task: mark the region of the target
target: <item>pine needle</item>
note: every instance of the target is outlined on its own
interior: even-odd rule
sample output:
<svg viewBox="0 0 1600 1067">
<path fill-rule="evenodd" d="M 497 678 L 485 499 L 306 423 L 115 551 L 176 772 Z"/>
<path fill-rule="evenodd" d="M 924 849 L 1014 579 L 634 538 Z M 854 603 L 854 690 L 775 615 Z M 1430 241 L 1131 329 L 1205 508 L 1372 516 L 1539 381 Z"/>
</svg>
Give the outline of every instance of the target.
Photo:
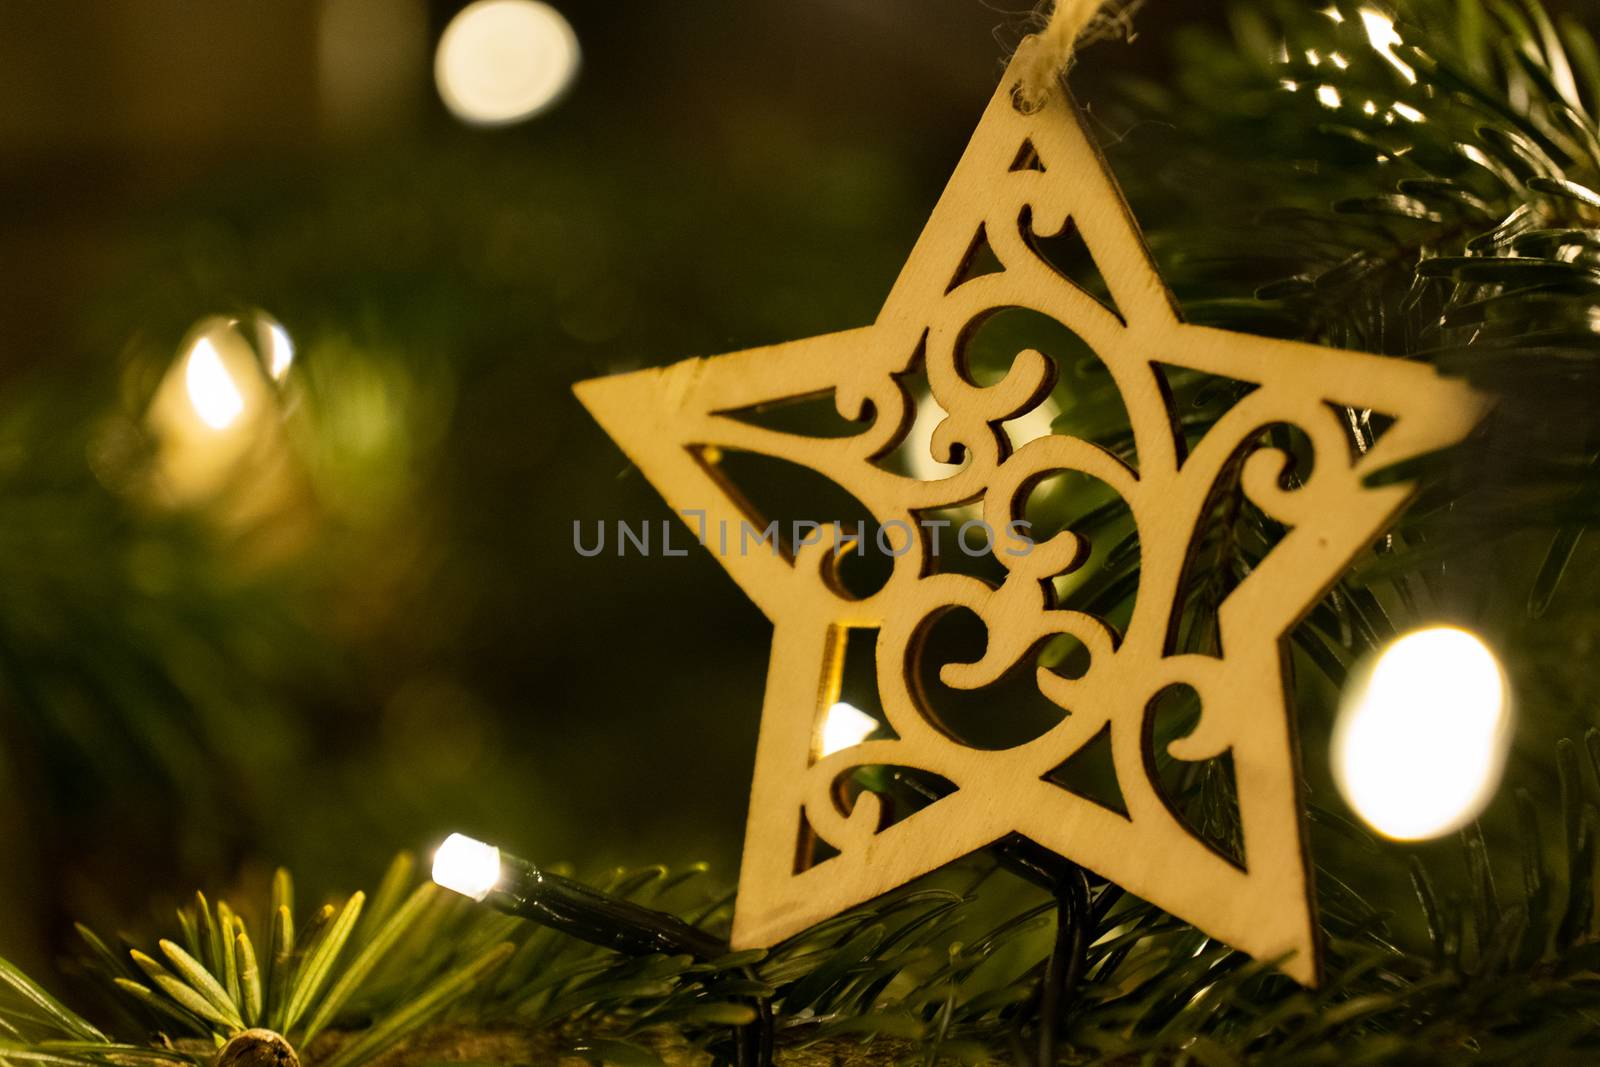
<svg viewBox="0 0 1600 1067">
<path fill-rule="evenodd" d="M 392 860 L 364 912 L 352 938 L 353 945 L 363 945 L 373 937 L 374 933 L 407 898 L 408 891 L 413 883 L 416 864 L 414 854 L 408 851 L 402 851 Z"/>
<path fill-rule="evenodd" d="M 238 1016 L 235 1003 L 228 993 L 212 974 L 180 946 L 170 940 L 160 940 L 159 946 L 181 978 L 192 988 L 203 996 L 226 1020 L 242 1029 L 242 1021 Z"/>
<path fill-rule="evenodd" d="M 288 1033 L 308 1009 L 328 978 L 337 959 L 353 930 L 366 898 L 364 893 L 358 891 L 351 896 L 325 933 L 317 938 L 316 944 L 297 975 L 284 1018 L 281 1032 Z"/>
<path fill-rule="evenodd" d="M 207 1032 L 209 1028 L 201 1018 L 192 1013 L 185 1011 L 146 986 L 134 980 L 118 977 L 112 980 L 116 988 L 131 996 L 141 1004 L 163 1017 L 178 1023 L 187 1029 L 203 1033 Z"/>
<path fill-rule="evenodd" d="M 201 962 L 201 966 L 222 973 L 222 939 L 216 916 L 203 893 L 196 891 L 196 912 L 202 952 L 196 953 L 190 952 L 191 956 Z"/>
<path fill-rule="evenodd" d="M 206 997 L 168 971 L 155 959 L 137 950 L 133 950 L 130 954 L 134 961 L 157 986 L 182 1008 L 208 1022 L 214 1023 L 228 1030 L 243 1029 L 240 1021 L 223 1012 Z"/>
<path fill-rule="evenodd" d="M 289 906 L 279 903 L 273 912 L 269 980 L 266 986 L 269 1006 L 268 1015 L 271 1028 L 280 1032 L 284 1029 L 282 1019 L 287 1005 L 289 985 L 291 979 L 294 937 L 294 922 Z M 274 900 L 278 901 L 277 884 L 275 879 L 274 888 Z"/>
<path fill-rule="evenodd" d="M 241 991 L 241 1002 L 242 1017 L 248 1028 L 256 1026 L 263 1016 L 263 990 L 262 979 L 255 953 L 246 928 L 242 922 L 237 927 L 234 946 Z"/>
<path fill-rule="evenodd" d="M 107 1040 L 106 1036 L 91 1024 L 73 1012 L 7 961 L 0 960 L 0 984 L 10 989 L 24 1001 L 42 1013 L 46 1020 L 63 1032 L 82 1039 L 103 1042 Z"/>
<path fill-rule="evenodd" d="M 360 951 L 322 1002 L 306 1029 L 301 1043 L 307 1046 L 329 1024 L 394 945 L 413 925 L 438 890 L 432 883 L 425 883 L 417 887 Z"/>
<path fill-rule="evenodd" d="M 236 925 L 243 926 L 224 900 L 218 900 L 216 907 L 218 924 L 222 939 L 220 948 L 221 962 L 220 971 L 222 978 L 222 984 L 231 1003 L 237 1007 L 242 1002 L 234 943 Z"/>
<path fill-rule="evenodd" d="M 472 990 L 482 978 L 506 961 L 516 949 L 508 942 L 495 946 L 465 965 L 446 974 L 413 1000 L 390 1013 L 378 1024 L 338 1050 L 322 1067 L 357 1067 L 389 1048 L 412 1032 L 431 1021 L 457 1000 Z"/>
</svg>

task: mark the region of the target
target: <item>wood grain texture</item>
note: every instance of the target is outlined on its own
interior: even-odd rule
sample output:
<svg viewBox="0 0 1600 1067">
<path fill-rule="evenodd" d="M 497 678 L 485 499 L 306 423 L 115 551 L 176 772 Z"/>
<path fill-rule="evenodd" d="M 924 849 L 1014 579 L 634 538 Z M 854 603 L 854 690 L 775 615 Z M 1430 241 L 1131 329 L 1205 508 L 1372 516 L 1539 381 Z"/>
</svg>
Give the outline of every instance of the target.
<svg viewBox="0 0 1600 1067">
<path fill-rule="evenodd" d="M 1317 979 L 1317 933 L 1304 848 L 1293 729 L 1286 697 L 1283 637 L 1409 500 L 1411 485 L 1362 486 L 1364 475 L 1463 439 L 1487 410 L 1487 398 L 1416 363 L 1185 325 L 1145 246 L 1134 219 L 1064 87 L 1027 115 L 1013 105 L 1014 74 L 1001 83 L 876 322 L 861 329 L 580 383 L 576 394 L 675 510 L 705 513 L 689 521 L 698 530 L 764 524 L 715 463 L 717 453 L 744 450 L 819 471 L 861 501 L 879 522 L 915 526 L 924 511 L 972 504 L 997 532 L 1019 517 L 1031 487 L 1053 471 L 1089 473 L 1122 496 L 1137 526 L 1143 563 L 1132 617 L 1118 633 L 1103 620 L 1056 604 L 1051 580 L 1083 564 L 1082 538 L 1064 530 L 1025 554 L 995 553 L 1007 573 L 1000 583 L 935 570 L 925 538 L 915 539 L 878 593 L 852 600 L 832 577 L 841 546 L 835 529 L 790 555 L 707 545 L 774 626 L 733 936 L 736 948 L 766 946 L 1013 833 L 1021 833 L 1308 985 Z M 1013 449 L 1000 424 L 1036 408 L 1055 382 L 1052 361 L 1032 349 L 1019 352 L 1001 381 L 982 387 L 966 374 L 962 348 L 986 317 L 1004 308 L 1032 309 L 1071 329 L 1099 355 L 1121 394 L 1137 448 L 1132 464 L 1089 442 L 1055 433 Z M 1069 714 L 1034 740 L 998 752 L 965 745 L 942 725 L 915 682 L 915 659 L 933 621 L 954 608 L 970 609 L 987 628 L 987 648 L 976 662 L 945 665 L 940 679 L 957 690 L 989 687 L 1014 668 L 1034 666 L 1039 691 Z M 1199 523 L 1218 482 L 1236 473 L 1240 493 L 1287 529 L 1282 539 L 1218 608 L 1221 655 L 1175 654 L 1169 633 Z M 1168 747 L 1179 761 L 1231 756 L 1243 839 L 1242 864 L 1224 857 L 1185 827 L 1155 781 L 1149 729 L 1154 698 L 1172 685 L 1192 686 L 1203 708 L 1195 731 Z M 845 634 L 875 627 L 879 699 L 894 736 L 822 755 L 821 716 L 837 698 Z M 1190 449 L 1178 435 L 1157 362 L 1255 385 Z M 846 803 L 838 784 L 864 766 L 912 767 L 952 782 L 950 795 L 890 825 L 872 792 Z M 914 405 L 902 378 L 921 368 L 945 417 L 932 438 L 933 459 L 966 463 L 947 478 L 919 481 L 878 463 L 905 437 Z M 831 393 L 839 414 L 864 426 L 855 436 L 817 438 L 754 425 L 730 414 L 757 405 Z M 1055 785 L 1045 776 L 1107 728 L 1125 815 Z M 1112 308 L 1052 268 L 1029 241 L 1071 228 L 1081 234 L 1109 290 Z M 1260 443 L 1264 428 L 1295 426 L 1315 448 L 1314 470 L 1298 485 L 1280 479 L 1290 456 Z M 1088 672 L 1072 680 L 1032 664 L 1041 642 L 1065 633 L 1088 649 Z M 1335 407 L 1377 411 L 1395 420 L 1369 450 L 1355 452 Z M 967 279 L 964 270 L 980 235 L 1003 269 Z M 811 864 L 805 845 L 819 838 L 838 854 Z"/>
</svg>

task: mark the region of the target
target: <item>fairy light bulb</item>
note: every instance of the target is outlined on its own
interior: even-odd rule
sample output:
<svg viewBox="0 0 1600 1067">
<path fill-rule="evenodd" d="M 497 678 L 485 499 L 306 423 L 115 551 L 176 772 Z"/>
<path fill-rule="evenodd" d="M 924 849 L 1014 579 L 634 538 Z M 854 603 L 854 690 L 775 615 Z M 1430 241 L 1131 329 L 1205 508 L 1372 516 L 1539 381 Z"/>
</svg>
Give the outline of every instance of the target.
<svg viewBox="0 0 1600 1067">
<path fill-rule="evenodd" d="M 268 371 L 273 380 L 281 382 L 287 374 L 293 362 L 295 352 L 292 340 L 282 325 L 274 321 L 264 323 L 267 342 Z"/>
<path fill-rule="evenodd" d="M 500 912 L 540 923 L 579 939 L 629 955 L 686 954 L 707 961 L 724 957 L 729 950 L 727 941 L 697 927 L 672 914 L 647 907 L 555 873 L 497 847 L 454 832 L 435 851 L 432 870 L 433 883 Z"/>
<path fill-rule="evenodd" d="M 455 892 L 479 902 L 483 901 L 501 880 L 501 857 L 499 848 L 458 833 L 453 833 L 439 846 L 434 855 L 432 870 L 432 880 L 441 887 Z"/>
<path fill-rule="evenodd" d="M 289 505 L 299 487 L 286 462 L 291 453 L 282 426 L 294 406 L 297 344 L 281 322 L 260 308 L 241 308 L 236 314 L 206 316 L 191 327 L 151 394 L 143 417 L 155 448 L 153 477 L 145 482 L 153 496 L 167 506 L 223 503 L 222 496 L 237 491 L 249 507 L 225 505 L 216 514 L 237 514 L 239 521 L 254 522 Z"/>
<path fill-rule="evenodd" d="M 205 425 L 216 431 L 223 431 L 235 423 L 246 407 L 239 387 L 229 372 L 210 337 L 202 335 L 190 349 L 186 362 L 184 375 L 187 394 L 195 413 Z"/>
<path fill-rule="evenodd" d="M 580 50 L 573 28 L 557 10 L 539 0 L 478 0 L 461 10 L 450 22 L 439 41 L 435 63 L 435 78 L 442 101 L 459 120 L 477 126 L 502 126 L 525 120 L 554 104 L 572 81 L 579 65 Z"/>
<path fill-rule="evenodd" d="M 824 757 L 855 746 L 863 741 L 878 728 L 878 721 L 846 702 L 837 702 L 828 710 L 822 727 L 820 755 Z"/>
<path fill-rule="evenodd" d="M 1347 693 L 1333 737 L 1332 753 L 1336 782 L 1350 807 L 1377 832 L 1395 840 L 1424 840 L 1457 830 L 1478 815 L 1494 793 L 1502 774 L 1509 737 L 1509 698 L 1506 677 L 1495 655 L 1475 634 L 1453 627 L 1435 627 L 1407 633 L 1388 645 Z"/>
</svg>

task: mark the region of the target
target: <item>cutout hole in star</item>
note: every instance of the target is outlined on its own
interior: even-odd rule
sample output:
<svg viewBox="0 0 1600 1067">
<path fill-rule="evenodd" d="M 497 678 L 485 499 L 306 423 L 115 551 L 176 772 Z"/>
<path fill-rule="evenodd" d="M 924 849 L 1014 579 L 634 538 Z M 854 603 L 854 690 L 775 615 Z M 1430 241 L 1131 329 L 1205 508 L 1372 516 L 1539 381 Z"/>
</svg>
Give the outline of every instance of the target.
<svg viewBox="0 0 1600 1067">
<path fill-rule="evenodd" d="M 991 529 L 983 520 L 980 506 L 976 503 L 946 508 L 928 509 L 915 513 L 925 552 L 925 574 L 958 574 L 980 579 L 997 588 L 1006 578 L 1008 572 L 998 556 L 1009 549 L 1020 551 L 1023 543 L 1009 539 L 1008 531 Z"/>
<path fill-rule="evenodd" d="M 1074 436 L 1104 449 L 1135 470 L 1139 461 L 1131 421 L 1122 394 L 1100 355 L 1077 333 L 1050 316 L 1029 309 L 1012 307 L 995 311 L 976 324 L 965 337 L 960 355 L 963 376 L 980 387 L 991 387 L 1002 381 L 1022 352 L 1038 352 L 1056 368 L 1052 387 L 1030 406 L 1006 419 L 1001 426 L 1013 451 L 1051 432 Z"/>
<path fill-rule="evenodd" d="M 1226 654 L 1219 625 L 1221 607 L 1250 574 L 1257 569 L 1285 537 L 1289 529 L 1266 513 L 1242 488 L 1241 475 L 1246 461 L 1261 450 L 1275 450 L 1287 457 L 1277 477 L 1277 489 L 1291 494 L 1314 470 L 1314 451 L 1306 432 L 1288 424 L 1275 424 L 1247 438 L 1224 466 L 1207 499 L 1191 537 L 1181 579 L 1178 584 L 1166 642 L 1167 655 L 1195 654 L 1221 658 Z"/>
<path fill-rule="evenodd" d="M 1048 639 L 1041 648 L 1038 659 L 1039 666 L 1064 679 L 1075 680 L 1084 678 L 1092 665 L 1091 656 L 1087 647 L 1077 638 L 1067 634 L 1058 634 Z"/>
<path fill-rule="evenodd" d="M 1024 139 L 1016 157 L 1009 169 L 1011 172 L 1032 171 L 1043 173 L 1046 169 L 1036 147 L 1031 139 Z"/>
<path fill-rule="evenodd" d="M 1004 269 L 988 239 L 986 228 L 980 224 L 972 241 L 953 275 L 946 292 L 954 291 L 959 285 L 978 277 L 1001 273 Z"/>
<path fill-rule="evenodd" d="M 1328 401 L 1327 406 L 1334 414 L 1343 428 L 1349 449 L 1349 458 L 1352 464 L 1359 462 L 1374 448 L 1385 432 L 1393 426 L 1395 421 L 1393 417 L 1370 409 L 1354 408 Z"/>
<path fill-rule="evenodd" d="M 903 536 L 897 529 L 885 530 L 879 526 L 864 505 L 831 478 L 799 464 L 761 454 L 703 447 L 690 449 L 704 468 L 738 505 L 743 518 L 739 524 L 707 530 L 706 547 L 719 556 L 779 555 L 792 562 L 805 546 L 837 544 L 841 548 L 824 567 L 825 578 L 846 599 L 863 599 L 879 591 L 892 572 L 895 557 L 881 545 L 896 551 Z"/>
<path fill-rule="evenodd" d="M 900 442 L 875 465 L 883 469 L 924 481 L 938 481 L 957 475 L 969 462 L 965 450 L 959 448 L 951 455 L 940 457 L 935 454 L 933 441 L 936 430 L 946 418 L 946 412 L 932 396 L 925 374 L 920 369 L 899 378 L 901 386 L 905 391 L 914 414 Z"/>
<path fill-rule="evenodd" d="M 898 739 L 882 710 L 876 663 L 879 629 L 871 627 L 850 627 L 837 630 L 832 653 L 839 680 L 832 700 L 825 699 L 813 724 L 813 761 L 836 755 L 864 743 Z M 832 783 L 832 804 L 837 815 L 852 819 L 864 794 L 872 793 L 875 810 L 874 831 L 879 833 L 954 792 L 953 784 L 934 773 L 911 767 L 863 763 L 846 768 Z M 807 816 L 797 851 L 797 872 L 837 854 L 835 847 L 818 834 Z"/>
<path fill-rule="evenodd" d="M 1132 616 L 1137 594 L 1141 560 L 1140 536 L 1130 507 L 1122 497 L 1104 481 L 1079 471 L 1055 471 L 1036 481 L 1024 502 L 1023 517 L 1029 524 L 1029 536 L 1041 546 L 1067 532 L 1083 541 L 1076 567 L 1051 578 L 1056 606 L 1092 615 L 1117 630 L 1125 629 Z"/>
<path fill-rule="evenodd" d="M 1039 691 L 1036 675 L 1039 648 L 1031 649 L 994 684 L 973 690 L 956 689 L 945 684 L 939 675 L 944 665 L 971 663 L 981 659 L 987 646 L 987 631 L 978 616 L 965 608 L 949 609 L 924 631 L 922 640 L 911 652 L 910 676 L 915 697 L 924 716 L 950 738 L 969 747 L 990 751 L 1006 750 L 1026 743 L 1049 731 L 1062 721 L 1067 713 Z"/>
<path fill-rule="evenodd" d="M 1115 768 L 1112 750 L 1112 725 L 1108 720 L 1091 739 L 1056 767 L 1043 776 L 1044 780 L 1102 807 L 1126 819 L 1129 815 L 1124 797 Z"/>
<path fill-rule="evenodd" d="M 1258 388 L 1257 384 L 1176 365 L 1157 362 L 1154 367 L 1166 397 L 1169 416 L 1178 448 L 1180 462 L 1190 453 L 1207 431 L 1224 415 Z"/>
<path fill-rule="evenodd" d="M 1065 226 L 1055 233 L 1044 233 L 1035 229 L 1035 218 L 1031 207 L 1024 209 L 1018 221 L 1019 230 L 1026 244 L 1051 270 L 1083 291 L 1119 319 L 1123 316 L 1098 265 L 1092 252 L 1075 222 L 1069 217 Z"/>
<path fill-rule="evenodd" d="M 869 401 L 861 420 L 848 420 L 839 413 L 833 390 L 747 407 L 716 412 L 717 415 L 778 432 L 820 438 L 839 438 L 857 436 L 872 426 L 876 413 Z"/>
<path fill-rule="evenodd" d="M 1147 704 L 1145 715 L 1145 757 L 1148 776 L 1166 807 L 1198 840 L 1235 867 L 1245 869 L 1244 845 L 1239 836 L 1240 822 L 1237 797 L 1237 784 L 1230 750 L 1207 760 L 1191 761 L 1175 759 L 1168 750 L 1174 742 L 1191 735 L 1198 725 L 1203 711 L 1199 695 L 1190 685 L 1178 684 L 1161 689 Z"/>
</svg>

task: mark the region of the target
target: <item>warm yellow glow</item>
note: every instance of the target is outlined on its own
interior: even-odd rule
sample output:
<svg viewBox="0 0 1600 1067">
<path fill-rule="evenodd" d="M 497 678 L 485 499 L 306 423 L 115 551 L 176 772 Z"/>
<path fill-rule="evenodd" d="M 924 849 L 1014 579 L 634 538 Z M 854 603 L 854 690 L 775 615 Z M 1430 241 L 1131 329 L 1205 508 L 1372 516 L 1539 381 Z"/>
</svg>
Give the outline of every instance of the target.
<svg viewBox="0 0 1600 1067">
<path fill-rule="evenodd" d="M 1019 448 L 1033 441 L 1053 433 L 1053 424 L 1061 413 L 1060 406 L 1052 399 L 1047 398 L 1042 404 L 1014 419 L 1001 424 L 1013 448 Z"/>
<path fill-rule="evenodd" d="M 1363 112 L 1370 116 L 1375 116 L 1377 113 L 1377 107 L 1376 102 L 1368 99 L 1363 106 Z"/>
<path fill-rule="evenodd" d="M 1415 107 L 1402 102 L 1395 102 L 1391 107 L 1392 111 L 1411 122 L 1416 123 L 1424 122 L 1426 118 L 1425 114 Z"/>
<path fill-rule="evenodd" d="M 1316 50 L 1312 49 L 1305 52 L 1305 57 L 1310 66 L 1314 67 L 1320 65 L 1321 61 L 1321 54 Z"/>
<path fill-rule="evenodd" d="M 185 382 L 189 400 L 200 419 L 213 430 L 224 430 L 233 424 L 243 412 L 245 407 L 243 395 L 227 369 L 210 338 L 202 336 L 193 345 L 186 361 Z"/>
<path fill-rule="evenodd" d="M 931 396 L 925 394 L 917 401 L 913 422 L 908 431 L 905 446 L 907 463 L 911 477 L 924 481 L 936 481 L 953 475 L 961 470 L 963 465 L 939 462 L 932 457 L 932 440 L 935 430 L 946 417 L 946 412 Z"/>
<path fill-rule="evenodd" d="M 1342 96 L 1334 86 L 1328 85 L 1320 85 L 1316 91 L 1316 96 L 1319 102 L 1324 106 L 1331 109 L 1338 109 L 1342 103 Z"/>
<path fill-rule="evenodd" d="M 1372 8 L 1362 8 L 1359 13 L 1371 46 L 1410 83 L 1415 84 L 1418 79 L 1415 70 L 1397 56 L 1394 50 L 1395 46 L 1403 43 L 1391 17 Z"/>
<path fill-rule="evenodd" d="M 949 477 L 962 470 L 963 464 L 942 463 L 932 457 L 932 440 L 935 430 L 946 417 L 946 411 L 929 395 L 924 395 L 917 403 L 913 422 L 907 435 L 905 448 L 910 475 L 918 480 L 933 481 Z M 1040 405 L 1018 417 L 1003 423 L 1002 427 L 1014 449 L 1053 432 L 1053 423 L 1061 414 L 1061 407 L 1053 398 L 1047 398 Z"/>
<path fill-rule="evenodd" d="M 1335 66 L 1341 70 L 1345 70 L 1349 68 L 1350 62 L 1342 53 L 1336 51 L 1329 54 L 1328 58 Z"/>
<path fill-rule="evenodd" d="M 1345 17 L 1337 6 L 1331 6 L 1321 12 L 1327 17 L 1337 24 L 1341 24 L 1345 21 Z"/>
<path fill-rule="evenodd" d="M 1293 92 L 1299 90 L 1299 83 L 1291 79 L 1280 79 L 1280 86 L 1288 91 Z"/>
<path fill-rule="evenodd" d="M 829 709 L 824 720 L 821 735 L 820 756 L 824 757 L 859 744 L 879 727 L 876 720 L 848 703 L 838 702 Z"/>
<path fill-rule="evenodd" d="M 1347 694 L 1334 735 L 1332 753 L 1336 780 L 1345 799 L 1361 818 L 1383 835 L 1400 840 L 1431 839 L 1459 828 L 1477 816 L 1498 786 L 1509 738 L 1508 687 L 1497 658 L 1477 636 L 1451 626 L 1412 631 L 1390 644 Z"/>
<path fill-rule="evenodd" d="M 266 329 L 268 340 L 268 367 L 270 375 L 275 380 L 282 380 L 289 370 L 294 358 L 294 347 L 291 339 L 283 327 L 275 322 L 268 322 Z"/>
<path fill-rule="evenodd" d="M 495 887 L 501 877 L 500 850 L 496 847 L 455 832 L 439 846 L 434 855 L 431 879 L 439 886 L 481 902 Z"/>
<path fill-rule="evenodd" d="M 436 82 L 442 99 L 455 116 L 470 124 L 492 126 L 514 123 L 535 115 L 555 102 L 574 78 L 579 62 L 578 41 L 569 23 L 557 10 L 538 0 L 478 0 L 459 11 L 440 38 L 435 61 Z"/>
</svg>

